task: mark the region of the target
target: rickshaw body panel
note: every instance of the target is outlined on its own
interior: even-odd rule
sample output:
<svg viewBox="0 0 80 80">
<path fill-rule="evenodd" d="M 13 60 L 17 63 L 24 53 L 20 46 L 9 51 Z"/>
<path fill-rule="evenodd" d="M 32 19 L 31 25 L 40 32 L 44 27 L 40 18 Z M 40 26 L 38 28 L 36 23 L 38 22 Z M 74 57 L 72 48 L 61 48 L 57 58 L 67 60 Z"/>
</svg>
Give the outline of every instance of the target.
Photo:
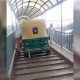
<svg viewBox="0 0 80 80">
<path fill-rule="evenodd" d="M 48 42 L 48 39 L 46 31 L 46 25 L 44 20 L 27 20 L 29 21 L 24 21 L 22 24 L 22 43 L 23 49 L 25 53 L 25 54 L 30 53 L 43 52 L 45 52 L 50 49 Z M 35 35 L 34 29 L 37 29 L 37 31 Z"/>
</svg>

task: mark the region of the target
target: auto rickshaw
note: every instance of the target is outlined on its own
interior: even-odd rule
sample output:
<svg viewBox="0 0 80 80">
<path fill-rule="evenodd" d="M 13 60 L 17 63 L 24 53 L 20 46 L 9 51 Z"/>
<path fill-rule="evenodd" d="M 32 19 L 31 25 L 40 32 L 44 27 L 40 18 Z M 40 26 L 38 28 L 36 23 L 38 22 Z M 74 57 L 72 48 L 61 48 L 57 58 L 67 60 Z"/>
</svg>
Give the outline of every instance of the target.
<svg viewBox="0 0 80 80">
<path fill-rule="evenodd" d="M 26 20 L 22 22 L 22 45 L 24 52 L 24 56 L 27 57 L 25 56 L 31 57 L 31 55 L 33 55 L 34 53 L 34 55 L 39 53 L 42 54 L 45 52 L 47 53 L 45 54 L 49 54 L 50 52 L 50 47 L 48 43 L 48 38 L 46 30 L 46 26 L 45 21 L 41 19 L 42 20 L 36 19 L 38 20 L 35 19 L 33 20 Z"/>
</svg>

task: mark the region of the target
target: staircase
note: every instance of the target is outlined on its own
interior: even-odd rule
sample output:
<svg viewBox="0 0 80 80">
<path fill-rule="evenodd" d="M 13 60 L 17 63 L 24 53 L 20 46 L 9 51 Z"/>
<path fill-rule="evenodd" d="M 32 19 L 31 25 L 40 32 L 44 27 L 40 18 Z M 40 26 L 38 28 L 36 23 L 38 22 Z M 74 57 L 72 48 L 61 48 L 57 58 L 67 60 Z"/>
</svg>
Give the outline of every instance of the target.
<svg viewBox="0 0 80 80">
<path fill-rule="evenodd" d="M 21 54 L 22 55 L 16 56 L 14 64 L 13 72 L 12 76 L 12 80 L 73 80 L 73 67 L 67 60 L 62 57 L 63 56 L 58 55 L 58 53 L 51 51 L 51 55 L 38 56 L 37 58 L 36 56 L 29 58 L 24 58 L 23 53 L 21 50 Z"/>
</svg>

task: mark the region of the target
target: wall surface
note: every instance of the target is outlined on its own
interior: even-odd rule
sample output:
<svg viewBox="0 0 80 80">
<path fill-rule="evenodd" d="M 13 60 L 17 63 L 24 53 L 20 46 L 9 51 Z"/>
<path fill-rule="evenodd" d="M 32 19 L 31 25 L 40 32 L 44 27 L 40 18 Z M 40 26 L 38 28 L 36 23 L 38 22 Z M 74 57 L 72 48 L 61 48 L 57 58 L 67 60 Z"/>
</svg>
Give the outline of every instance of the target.
<svg viewBox="0 0 80 80">
<path fill-rule="evenodd" d="M 6 63 L 7 67 L 7 71 L 9 74 L 10 69 L 9 71 L 10 68 L 12 59 L 14 54 L 12 53 L 14 53 L 15 45 L 15 33 L 17 25 L 17 23 L 18 23 L 13 11 L 9 3 L 7 1 L 7 40 L 6 44 L 7 54 L 6 52 L 7 60 L 6 58 L 7 62 L 7 65 Z"/>
<path fill-rule="evenodd" d="M 74 5 L 74 71 L 75 75 L 74 73 L 74 79 L 76 80 L 80 80 L 80 0 L 75 0 Z"/>
<path fill-rule="evenodd" d="M 74 50 L 79 57 L 80 55 L 80 0 L 75 0 L 74 9 Z"/>
<path fill-rule="evenodd" d="M 6 0 L 4 1 L 4 0 L 0 0 L 0 80 L 8 80 L 8 76 L 6 71 L 6 47 L 5 46 L 6 46 L 5 40 L 6 41 L 6 33 L 5 33 L 6 31 L 3 29 L 6 28 Z M 3 30 L 3 31 L 2 30 Z M 4 32 L 3 31 L 4 31 Z"/>
</svg>

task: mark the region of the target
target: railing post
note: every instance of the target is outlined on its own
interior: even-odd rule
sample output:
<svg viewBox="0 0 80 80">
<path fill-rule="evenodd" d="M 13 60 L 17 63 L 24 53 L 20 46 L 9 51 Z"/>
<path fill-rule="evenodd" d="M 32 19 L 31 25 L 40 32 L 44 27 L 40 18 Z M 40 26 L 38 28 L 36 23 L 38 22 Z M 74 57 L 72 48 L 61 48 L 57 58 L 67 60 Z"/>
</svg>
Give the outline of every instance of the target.
<svg viewBox="0 0 80 80">
<path fill-rule="evenodd" d="M 61 4 L 61 49 L 62 47 L 62 2 Z"/>
</svg>

